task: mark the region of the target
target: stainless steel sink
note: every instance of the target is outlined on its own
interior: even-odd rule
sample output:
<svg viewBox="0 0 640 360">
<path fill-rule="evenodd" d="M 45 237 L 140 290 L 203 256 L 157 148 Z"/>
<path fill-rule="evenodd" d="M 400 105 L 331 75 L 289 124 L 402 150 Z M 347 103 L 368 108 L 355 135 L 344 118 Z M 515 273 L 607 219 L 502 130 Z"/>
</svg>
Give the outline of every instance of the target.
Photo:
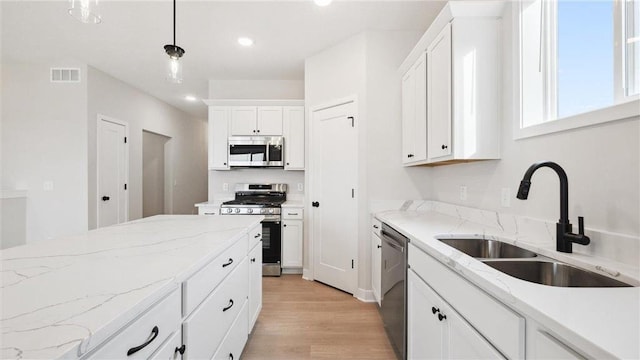
<svg viewBox="0 0 640 360">
<path fill-rule="evenodd" d="M 600 275 L 596 273 L 581 269 L 567 264 L 549 261 L 497 261 L 485 260 L 484 263 L 506 274 L 522 280 L 545 285 L 561 287 L 630 287 L 631 285 Z"/>
<path fill-rule="evenodd" d="M 516 246 L 495 240 L 481 239 L 462 239 L 453 238 L 449 239 L 440 239 L 438 240 L 474 258 L 528 258 L 537 257 L 536 253 L 526 250 Z"/>
</svg>

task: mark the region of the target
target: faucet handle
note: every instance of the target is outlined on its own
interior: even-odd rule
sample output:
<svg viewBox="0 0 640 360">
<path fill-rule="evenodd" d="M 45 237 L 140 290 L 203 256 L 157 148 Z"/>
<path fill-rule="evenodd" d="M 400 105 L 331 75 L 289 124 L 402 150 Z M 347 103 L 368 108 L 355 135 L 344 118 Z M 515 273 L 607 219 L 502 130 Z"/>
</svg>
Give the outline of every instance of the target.
<svg viewBox="0 0 640 360">
<path fill-rule="evenodd" d="M 584 235 L 584 217 L 580 216 L 579 215 L 578 220 L 579 234 L 582 235 Z"/>
</svg>

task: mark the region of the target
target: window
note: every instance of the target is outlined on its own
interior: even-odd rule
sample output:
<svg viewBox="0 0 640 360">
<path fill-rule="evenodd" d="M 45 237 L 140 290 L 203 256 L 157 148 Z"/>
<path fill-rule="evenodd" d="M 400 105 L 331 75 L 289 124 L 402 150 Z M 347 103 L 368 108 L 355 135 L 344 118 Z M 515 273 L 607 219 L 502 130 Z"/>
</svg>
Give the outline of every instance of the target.
<svg viewBox="0 0 640 360">
<path fill-rule="evenodd" d="M 640 91 L 640 0 L 520 0 L 515 7 L 518 60 L 516 77 L 520 98 L 517 117 L 519 121 L 515 134 L 516 138 L 531 136 L 640 115 L 640 104 L 638 100 Z M 536 129 L 524 131 L 528 128 Z"/>
</svg>

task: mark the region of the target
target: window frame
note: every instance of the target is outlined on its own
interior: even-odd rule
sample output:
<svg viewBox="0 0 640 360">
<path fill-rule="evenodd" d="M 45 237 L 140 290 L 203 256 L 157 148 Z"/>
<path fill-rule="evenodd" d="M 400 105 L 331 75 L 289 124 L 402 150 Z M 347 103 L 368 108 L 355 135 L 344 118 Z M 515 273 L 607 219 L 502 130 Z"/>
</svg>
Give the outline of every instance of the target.
<svg viewBox="0 0 640 360">
<path fill-rule="evenodd" d="M 513 48 L 512 55 L 514 89 L 517 97 L 514 107 L 513 138 L 517 140 L 537 136 L 589 126 L 622 120 L 640 116 L 640 94 L 626 96 L 627 78 L 625 71 L 625 62 L 627 58 L 623 29 L 626 28 L 624 11 L 626 0 L 614 1 L 614 37 L 619 40 L 614 42 L 614 105 L 560 118 L 556 118 L 557 94 L 557 67 L 555 21 L 556 6 L 543 5 L 549 0 L 542 0 L 542 9 L 546 14 L 542 18 L 543 30 L 540 37 L 545 39 L 544 43 L 540 45 L 540 65 L 543 70 L 542 107 L 543 118 L 540 122 L 523 127 L 525 120 L 523 101 L 523 67 L 522 62 L 524 50 L 522 39 L 522 25 L 523 0 L 518 0 L 512 4 L 512 18 L 513 22 L 512 41 Z"/>
</svg>

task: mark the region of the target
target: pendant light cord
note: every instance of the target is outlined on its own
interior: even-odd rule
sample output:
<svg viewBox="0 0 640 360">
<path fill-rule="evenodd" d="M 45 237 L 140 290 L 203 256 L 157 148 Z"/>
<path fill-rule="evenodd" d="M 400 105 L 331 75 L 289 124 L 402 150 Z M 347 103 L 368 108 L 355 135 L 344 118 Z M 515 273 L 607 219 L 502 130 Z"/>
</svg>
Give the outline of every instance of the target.
<svg viewBox="0 0 640 360">
<path fill-rule="evenodd" d="M 176 40 L 176 0 L 173 0 L 173 44 L 175 48 Z"/>
</svg>

